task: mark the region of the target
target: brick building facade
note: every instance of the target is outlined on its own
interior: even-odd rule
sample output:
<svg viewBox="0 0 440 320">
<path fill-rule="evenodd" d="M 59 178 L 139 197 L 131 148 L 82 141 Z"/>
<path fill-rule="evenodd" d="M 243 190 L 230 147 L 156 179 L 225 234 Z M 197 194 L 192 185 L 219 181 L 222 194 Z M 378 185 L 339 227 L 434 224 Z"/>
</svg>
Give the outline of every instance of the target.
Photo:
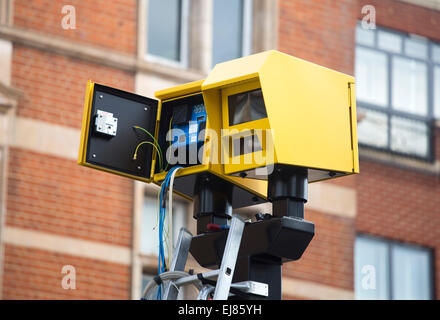
<svg viewBox="0 0 440 320">
<path fill-rule="evenodd" d="M 379 65 L 381 55 L 388 57 L 389 65 L 408 61 L 419 77 L 426 69 L 426 113 L 383 111 L 358 97 L 360 133 L 367 132 L 372 113 L 378 119 L 386 118 L 389 129 L 374 141 L 360 137 L 360 174 L 329 182 L 310 184 L 306 218 L 316 224 L 316 235 L 302 259 L 283 265 L 283 298 L 288 299 L 325 299 L 382 298 L 437 298 L 440 294 L 440 182 L 440 128 L 436 119 L 440 116 L 440 67 L 440 2 L 432 0 L 337 0 L 261 0 L 223 1 L 231 7 L 222 7 L 217 0 L 161 1 L 164 6 L 178 12 L 177 45 L 168 43 L 177 58 L 173 60 L 155 41 L 155 27 L 148 24 L 151 12 L 163 13 L 163 8 L 152 0 L 81 1 L 45 0 L 0 0 L 0 299 L 138 299 L 144 282 L 156 272 L 157 262 L 152 228 L 155 217 L 155 187 L 76 165 L 85 87 L 87 79 L 151 97 L 157 89 L 204 78 L 218 57 L 233 57 L 275 48 L 284 52 L 363 79 L 369 79 L 356 66 L 367 53 L 376 54 L 375 65 Z M 218 52 L 222 41 L 214 38 L 217 26 L 228 10 L 240 10 L 235 35 L 240 44 L 236 52 Z M 387 266 L 374 264 L 377 288 L 369 291 L 361 286 L 364 262 L 380 253 L 386 256 Z M 379 40 L 366 47 L 368 33 L 377 38 L 388 33 L 395 35 L 405 44 L 398 53 L 382 48 Z M 176 203 L 176 225 L 195 229 L 190 203 L 181 200 Z M 395 147 L 394 118 L 404 116 L 418 123 L 406 131 L 407 141 Z M 364 35 L 360 22 L 365 18 L 364 6 L 374 6 L 377 28 Z M 72 265 L 76 273 L 76 290 L 67 290 L 62 288 L 63 266 Z M 75 8 L 75 29 L 63 29 L 62 20 L 69 11 L 62 11 L 65 4 Z M 410 43 L 428 48 L 426 57 L 411 58 Z M 392 97 L 394 68 L 388 76 L 390 109 L 398 109 Z M 423 128 L 424 135 L 410 135 L 414 127 Z M 411 140 L 416 138 L 427 143 L 425 150 Z M 422 271 L 424 279 L 416 278 L 414 269 Z M 387 145 L 374 144 L 386 136 Z M 383 92 L 372 89 L 372 95 L 379 97 Z M 412 286 L 428 281 L 428 286 Z M 427 267 L 416 261 L 427 261 Z"/>
</svg>

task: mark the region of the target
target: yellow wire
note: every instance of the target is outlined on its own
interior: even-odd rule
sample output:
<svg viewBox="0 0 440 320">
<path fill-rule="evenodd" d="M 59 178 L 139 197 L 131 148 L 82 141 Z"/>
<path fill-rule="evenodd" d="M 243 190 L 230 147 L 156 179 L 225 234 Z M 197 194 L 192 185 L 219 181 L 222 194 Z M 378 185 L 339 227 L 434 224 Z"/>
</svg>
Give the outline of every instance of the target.
<svg viewBox="0 0 440 320">
<path fill-rule="evenodd" d="M 153 140 L 156 146 L 156 149 L 158 152 L 160 159 L 163 159 L 163 155 L 162 151 L 158 142 L 150 132 L 142 127 L 138 126 L 133 126 L 133 128 L 142 130 L 143 131 L 149 135 Z M 161 171 L 163 171 L 163 160 L 161 160 Z"/>
<path fill-rule="evenodd" d="M 167 258 L 167 266 L 170 267 L 171 252 L 171 248 L 168 241 L 169 237 L 169 226 L 166 227 L 168 228 L 164 228 L 165 242 L 166 249 L 168 253 Z M 158 208 L 156 226 L 153 228 L 156 229 L 159 223 L 159 215 L 161 203 L 160 202 L 160 190 L 159 188 L 158 197 Z M 171 127 L 173 116 L 172 116 L 169 123 L 169 136 L 170 134 L 169 146 L 171 147 L 172 142 L 171 139 Z M 156 139 L 146 130 L 140 127 L 136 126 L 134 127 L 142 130 L 149 134 L 154 140 L 157 143 Z M 159 158 L 160 156 L 161 166 L 161 172 L 163 169 L 163 160 L 161 156 L 160 151 L 158 150 Z M 151 144 L 156 147 L 156 151 L 158 149 L 156 146 L 150 142 L 144 142 Z M 169 163 L 167 161 L 167 164 L 165 168 L 165 172 L 168 167 Z M 142 143 L 137 146 L 135 154 L 136 154 L 137 150 L 140 146 Z M 166 210 L 165 212 L 165 216 L 164 218 L 166 222 Z"/>
<path fill-rule="evenodd" d="M 139 147 L 143 145 L 144 144 L 149 144 L 153 146 L 156 150 L 158 154 L 160 162 L 160 167 L 162 172 L 163 170 L 163 164 L 162 157 L 160 153 L 159 149 L 156 145 L 151 142 L 147 141 L 142 141 L 144 142 L 139 143 L 135 150 L 134 154 L 133 159 L 135 159 L 137 158 L 137 154 Z"/>
<path fill-rule="evenodd" d="M 133 128 L 139 129 L 143 131 L 149 135 L 153 140 L 158 147 L 159 145 L 159 143 L 158 142 L 151 133 L 147 130 L 139 126 L 133 126 Z"/>
</svg>

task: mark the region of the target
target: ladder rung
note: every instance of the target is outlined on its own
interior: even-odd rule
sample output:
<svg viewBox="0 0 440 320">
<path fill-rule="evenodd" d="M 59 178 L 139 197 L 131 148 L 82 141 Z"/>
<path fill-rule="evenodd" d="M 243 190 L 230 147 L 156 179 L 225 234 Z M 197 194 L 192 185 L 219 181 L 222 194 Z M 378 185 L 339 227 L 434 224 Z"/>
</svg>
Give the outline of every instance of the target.
<svg viewBox="0 0 440 320">
<path fill-rule="evenodd" d="M 178 279 L 179 280 L 174 281 L 174 284 L 179 287 L 180 286 L 186 285 L 199 281 L 197 274 L 193 275 L 192 275 Z M 217 278 L 219 273 L 220 269 L 215 269 L 217 270 L 213 270 L 202 273 L 203 278 L 208 279 L 213 279 Z"/>
</svg>

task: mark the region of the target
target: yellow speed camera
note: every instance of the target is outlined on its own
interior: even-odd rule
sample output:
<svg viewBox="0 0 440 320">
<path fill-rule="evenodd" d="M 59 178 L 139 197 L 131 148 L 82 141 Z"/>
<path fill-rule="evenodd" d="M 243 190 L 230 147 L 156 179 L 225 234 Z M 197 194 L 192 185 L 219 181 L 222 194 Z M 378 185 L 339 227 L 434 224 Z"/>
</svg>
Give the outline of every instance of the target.
<svg viewBox="0 0 440 320">
<path fill-rule="evenodd" d="M 280 166 L 304 169 L 309 182 L 317 181 L 359 172 L 356 127 L 354 77 L 272 50 L 216 65 L 206 79 L 177 86 L 156 92 L 155 98 L 149 98 L 91 82 L 87 85 L 79 160 L 79 164 L 147 182 L 161 183 L 172 168 L 179 167 L 175 180 L 175 190 L 190 199 L 196 196 L 200 185 L 209 185 L 213 192 L 228 190 L 225 201 L 234 208 L 261 203 L 268 200 L 268 181 L 274 167 Z"/>
<path fill-rule="evenodd" d="M 307 168 L 309 182 L 317 181 L 359 172 L 356 127 L 356 113 L 353 77 L 276 51 L 268 51 L 216 65 L 202 85 L 202 91 L 210 108 L 217 104 L 221 110 L 222 131 L 218 133 L 221 138 L 225 174 L 258 179 L 267 179 L 275 164 Z"/>
</svg>

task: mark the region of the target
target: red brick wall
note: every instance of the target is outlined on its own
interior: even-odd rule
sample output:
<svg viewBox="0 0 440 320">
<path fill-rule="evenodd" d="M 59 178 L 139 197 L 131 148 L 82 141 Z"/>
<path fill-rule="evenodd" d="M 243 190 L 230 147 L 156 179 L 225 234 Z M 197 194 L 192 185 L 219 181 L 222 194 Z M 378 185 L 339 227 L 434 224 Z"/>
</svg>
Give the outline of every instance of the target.
<svg viewBox="0 0 440 320">
<path fill-rule="evenodd" d="M 9 155 L 6 225 L 36 231 L 128 247 L 132 246 L 133 182 L 128 179 L 78 166 L 74 160 L 11 147 Z M 12 60 L 11 85 L 25 93 L 17 107 L 17 116 L 34 119 L 76 129 L 81 128 L 85 90 L 88 80 L 134 92 L 134 73 L 127 72 L 14 44 Z M 63 298 L 100 299 L 130 299 L 131 274 L 128 266 L 14 246 L 8 244 L 5 248 L 5 265 L 2 297 L 12 299 L 22 298 L 29 299 Z M 73 41 L 96 45 L 125 53 L 134 54 L 136 50 L 136 34 L 137 4 L 136 0 L 98 1 L 69 1 L 76 7 L 77 29 L 65 31 L 61 27 L 63 1 L 25 1 L 15 0 L 14 26 Z M 69 263 L 77 268 L 77 290 L 65 290 L 61 288 L 61 267 Z"/>
<path fill-rule="evenodd" d="M 435 250 L 434 257 L 436 266 L 440 266 L 440 178 L 435 176 L 398 168 L 364 160 L 361 164 L 358 182 L 358 214 L 356 220 L 356 227 L 357 231 L 404 242 L 421 245 Z M 436 267 L 436 286 L 437 290 L 436 297 L 440 296 L 440 268 Z"/>
<path fill-rule="evenodd" d="M 357 19 L 357 5 L 356 1 L 348 0 L 316 0 L 312 1 L 306 0 L 296 0 L 294 1 L 284 0 L 280 1 L 278 46 L 279 50 L 303 59 L 349 74 L 353 74 L 354 70 L 354 47 L 355 31 L 354 27 Z"/>
<path fill-rule="evenodd" d="M 132 206 L 132 184 L 130 180 L 78 166 L 75 161 L 12 148 L 10 153 L 9 162 L 8 209 L 7 224 L 44 231 L 69 235 L 129 246 L 130 242 Z M 24 98 L 20 100 L 17 109 L 17 115 L 75 128 L 81 128 L 85 88 L 88 79 L 125 90 L 134 91 L 134 74 L 125 72 L 20 46 L 14 46 L 12 65 L 12 84 L 24 92 Z"/>
<path fill-rule="evenodd" d="M 7 215 L 6 224 L 13 226 L 67 236 L 103 242 L 125 246 L 131 246 L 132 208 L 132 200 L 133 184 L 131 180 L 83 167 L 78 166 L 74 161 L 20 149 L 12 148 L 10 153 L 7 198 Z"/>
<path fill-rule="evenodd" d="M 134 91 L 134 74 L 61 56 L 56 54 L 41 51 L 15 45 L 13 50 L 12 65 L 12 85 L 24 92 L 24 97 L 19 102 L 17 110 L 18 116 L 36 119 L 69 127 L 80 128 L 82 123 L 82 116 L 86 84 L 89 79 L 95 82 L 112 86 L 128 91 Z"/>
<path fill-rule="evenodd" d="M 440 11 L 427 8 L 400 1 L 392 0 L 357 0 L 358 6 L 357 13 L 360 20 L 362 19 L 361 8 L 365 5 L 373 5 L 376 10 L 376 24 L 379 26 L 385 27 L 404 32 L 412 33 L 430 38 L 436 41 L 440 41 Z"/>
<path fill-rule="evenodd" d="M 363 160 L 360 164 L 361 174 L 357 178 L 358 201 L 358 214 L 356 220 L 356 231 L 408 243 L 417 244 L 434 249 L 436 292 L 436 297 L 440 297 L 440 260 L 439 256 L 440 244 L 440 178 L 432 174 L 424 173 L 415 170 L 403 169 L 394 166 Z M 373 5 L 376 9 L 376 22 L 378 26 L 386 27 L 403 32 L 412 33 L 427 37 L 435 41 L 440 41 L 440 11 L 433 10 L 394 0 L 358 0 L 358 18 L 362 19 L 361 10 L 362 5 Z M 440 131 L 438 127 L 435 131 L 435 149 L 436 159 L 440 159 Z"/>
<path fill-rule="evenodd" d="M 354 48 L 357 3 L 349 0 L 337 1 L 325 0 L 309 1 L 305 0 L 291 1 L 280 1 L 278 46 L 279 50 L 295 56 L 352 75 L 354 71 Z M 316 228 L 315 236 L 302 258 L 298 261 L 285 264 L 283 268 L 283 275 L 348 290 L 353 290 L 353 245 L 355 237 L 354 220 L 350 218 L 346 218 L 306 209 L 306 219 L 315 223 Z M 334 180 L 333 184 L 345 187 L 354 188 L 356 184 L 356 176 Z M 297 298 L 285 295 L 285 299 Z"/>
<path fill-rule="evenodd" d="M 349 290 L 353 290 L 353 247 L 356 231 L 368 233 L 436 248 L 437 266 L 440 231 L 439 178 L 370 161 L 362 160 L 360 165 L 361 175 L 334 180 L 333 184 L 356 189 L 358 193 L 358 214 L 355 220 L 310 210 L 306 210 L 306 219 L 316 223 L 316 236 L 300 261 L 286 264 L 283 269 L 284 275 Z M 9 160 L 7 225 L 130 247 L 131 239 L 132 185 L 130 180 L 78 166 L 74 161 L 20 149 L 12 148 Z M 378 25 L 440 39 L 440 13 L 393 0 L 313 0 L 282 0 L 280 4 L 278 44 L 281 51 L 350 74 L 354 71 L 354 38 L 356 21 L 362 18 L 361 7 L 367 3 L 376 7 Z M 17 110 L 18 116 L 30 118 L 79 129 L 81 125 L 85 84 L 88 79 L 130 91 L 134 91 L 134 74 L 20 46 L 14 45 L 12 64 L 12 85 L 25 92 Z M 130 267 L 39 250 L 7 245 L 5 249 L 5 264 L 3 297 L 11 299 L 20 298 L 129 298 Z M 61 7 L 67 3 L 59 0 L 15 0 L 14 23 L 17 27 L 130 54 L 136 51 L 136 0 L 98 1 L 69 1 L 77 10 L 77 29 L 65 31 L 61 27 Z M 77 290 L 69 291 L 61 288 L 61 267 L 69 263 L 77 267 Z M 440 269 L 437 267 L 437 278 L 440 279 Z M 437 138 L 437 155 L 440 146 Z M 440 286 L 437 280 L 437 293 Z"/>
<path fill-rule="evenodd" d="M 440 262 L 438 251 L 440 238 L 440 179 L 434 175 L 407 169 L 400 169 L 395 166 L 382 164 L 373 161 L 361 160 L 359 175 L 333 180 L 332 184 L 356 189 L 357 193 L 358 212 L 355 220 L 313 211 L 306 211 L 306 218 L 316 224 L 316 236 L 300 261 L 289 263 L 283 269 L 284 275 L 342 288 L 353 289 L 353 246 L 356 232 L 367 233 L 400 241 L 423 245 L 435 249 L 435 262 L 438 266 Z M 373 5 L 376 9 L 376 25 L 429 37 L 434 40 L 440 40 L 440 12 L 394 0 L 328 1 L 324 0 L 310 1 L 305 0 L 291 1 L 280 1 L 279 30 L 279 50 L 293 55 L 353 75 L 354 69 L 355 26 L 357 21 L 362 19 L 361 7 L 365 5 Z M 440 160 L 440 129 L 436 129 L 436 158 Z M 436 268 L 437 297 L 440 293 L 440 268 Z"/>
<path fill-rule="evenodd" d="M 24 0 L 14 0 L 14 26 L 72 40 L 76 42 L 81 42 L 107 48 L 125 53 L 134 54 L 136 49 L 137 0 L 96 0 L 92 1 L 74 0 L 67 1 L 59 0 L 40 0 L 36 1 Z M 76 10 L 76 29 L 66 30 L 62 28 L 61 22 L 64 16 L 61 12 L 64 5 L 73 5 Z"/>
<path fill-rule="evenodd" d="M 45 251 L 20 247 L 12 245 L 6 245 L 4 265 L 3 294 L 3 299 L 129 299 L 130 286 L 127 280 L 130 276 L 130 267 L 117 264 Z M 67 290 L 62 288 L 62 280 L 65 275 L 61 272 L 64 265 L 71 265 L 75 267 L 76 281 L 76 290 Z"/>
<path fill-rule="evenodd" d="M 305 252 L 300 260 L 294 262 L 286 263 L 283 267 L 283 275 L 327 285 L 349 290 L 353 290 L 353 246 L 355 234 L 354 225 L 354 219 L 341 217 L 310 210 L 306 210 L 305 219 L 315 223 L 315 235 Z"/>
</svg>

